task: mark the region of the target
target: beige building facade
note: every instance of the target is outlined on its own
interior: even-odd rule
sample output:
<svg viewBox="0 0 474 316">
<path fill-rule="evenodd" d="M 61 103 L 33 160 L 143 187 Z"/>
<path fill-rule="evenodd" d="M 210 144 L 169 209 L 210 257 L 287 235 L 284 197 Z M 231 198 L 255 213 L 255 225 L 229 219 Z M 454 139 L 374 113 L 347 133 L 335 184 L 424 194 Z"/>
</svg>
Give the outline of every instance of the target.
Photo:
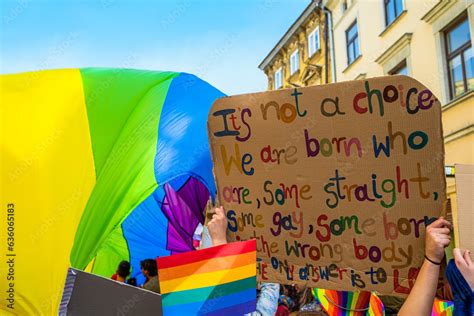
<svg viewBox="0 0 474 316">
<path fill-rule="evenodd" d="M 464 164 L 474 164 L 474 0 L 313 0 L 261 63 L 258 67 L 268 76 L 268 90 L 362 79 L 372 77 L 395 74 L 403 74 L 413 77 L 431 89 L 440 100 L 442 105 L 443 130 L 445 146 L 445 165 Z M 448 178 L 448 194 L 455 203 L 455 188 L 453 178 Z M 314 34 L 318 34 L 317 41 Z"/>
<path fill-rule="evenodd" d="M 335 77 L 337 82 L 394 74 L 406 74 L 418 80 L 432 90 L 441 101 L 444 139 L 445 143 L 445 165 L 453 165 L 457 163 L 474 164 L 474 59 L 473 54 L 474 32 L 474 0 L 468 0 L 351 0 L 324 0 L 323 3 L 332 13 L 335 59 Z M 448 178 L 448 195 L 453 196 L 455 189 L 453 180 Z"/>
<path fill-rule="evenodd" d="M 290 27 L 280 40 L 263 60 L 258 67 L 267 74 L 268 82 L 268 90 L 274 90 L 282 88 L 291 88 L 328 83 L 332 81 L 331 61 L 329 39 L 329 27 L 326 22 L 325 14 L 321 7 L 321 1 L 312 1 Z"/>
</svg>

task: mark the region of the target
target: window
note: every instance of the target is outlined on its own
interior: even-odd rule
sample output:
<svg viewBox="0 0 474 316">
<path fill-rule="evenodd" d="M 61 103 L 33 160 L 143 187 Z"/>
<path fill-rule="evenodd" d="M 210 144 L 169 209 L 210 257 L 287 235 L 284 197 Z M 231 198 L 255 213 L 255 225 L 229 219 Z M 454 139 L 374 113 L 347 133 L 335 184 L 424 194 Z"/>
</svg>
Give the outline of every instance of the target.
<svg viewBox="0 0 474 316">
<path fill-rule="evenodd" d="M 456 97 L 469 90 L 474 90 L 474 60 L 467 14 L 464 14 L 445 30 L 446 57 L 447 61 L 450 95 L 451 99 Z"/>
<path fill-rule="evenodd" d="M 407 64 L 406 60 L 403 60 L 402 62 L 392 69 L 389 73 L 391 75 L 408 75 L 408 71 Z"/>
<path fill-rule="evenodd" d="M 342 3 L 342 13 L 344 13 L 347 9 L 348 7 L 347 0 L 344 0 Z"/>
<path fill-rule="evenodd" d="M 358 40 L 357 19 L 346 31 L 346 41 L 347 49 L 348 63 L 349 65 L 353 63 L 360 55 Z"/>
<path fill-rule="evenodd" d="M 384 5 L 386 22 L 386 26 L 390 25 L 402 12 L 403 10 L 403 0 L 382 0 L 384 1 Z"/>
<path fill-rule="evenodd" d="M 274 88 L 275 90 L 281 88 L 282 86 L 282 69 L 281 67 L 275 72 L 274 77 Z"/>
<path fill-rule="evenodd" d="M 311 56 L 315 53 L 320 49 L 320 40 L 319 25 L 316 29 L 311 32 L 308 37 L 308 55 Z"/>
<path fill-rule="evenodd" d="M 293 75 L 299 68 L 299 50 L 297 49 L 291 54 L 290 59 L 290 75 Z"/>
</svg>

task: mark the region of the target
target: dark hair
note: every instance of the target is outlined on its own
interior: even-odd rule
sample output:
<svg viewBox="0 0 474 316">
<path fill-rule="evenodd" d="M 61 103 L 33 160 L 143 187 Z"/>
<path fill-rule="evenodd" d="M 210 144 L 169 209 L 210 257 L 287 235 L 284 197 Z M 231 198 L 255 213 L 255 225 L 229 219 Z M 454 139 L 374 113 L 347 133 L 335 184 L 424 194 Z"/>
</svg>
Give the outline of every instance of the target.
<svg viewBox="0 0 474 316">
<path fill-rule="evenodd" d="M 303 290 L 300 299 L 300 306 L 305 306 L 303 305 L 309 304 L 315 300 L 315 299 L 312 293 L 312 288 L 308 287 Z"/>
<path fill-rule="evenodd" d="M 137 282 L 136 278 L 130 278 L 127 280 L 127 284 L 134 286 L 137 286 Z"/>
<path fill-rule="evenodd" d="M 291 312 L 296 311 L 298 311 L 300 307 L 300 296 L 295 286 L 293 285 L 287 285 L 288 293 L 288 297 L 291 298 L 292 302 L 291 306 L 287 307 L 289 308 Z"/>
<path fill-rule="evenodd" d="M 130 275 L 130 270 L 131 266 L 129 262 L 124 260 L 125 261 L 121 261 L 117 269 L 117 274 L 122 277 L 125 278 L 129 275 Z"/>
<path fill-rule="evenodd" d="M 141 264 L 141 269 L 148 271 L 149 276 L 152 277 L 157 276 L 157 264 L 155 260 L 153 259 L 146 259 L 142 261 L 141 260 L 140 266 Z"/>
</svg>

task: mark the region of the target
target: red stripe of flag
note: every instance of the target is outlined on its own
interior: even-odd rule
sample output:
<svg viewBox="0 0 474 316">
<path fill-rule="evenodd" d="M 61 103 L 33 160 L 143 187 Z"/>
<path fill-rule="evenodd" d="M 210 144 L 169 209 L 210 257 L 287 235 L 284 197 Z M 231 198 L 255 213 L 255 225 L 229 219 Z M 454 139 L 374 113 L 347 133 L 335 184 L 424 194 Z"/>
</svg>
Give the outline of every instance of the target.
<svg viewBox="0 0 474 316">
<path fill-rule="evenodd" d="M 222 257 L 241 254 L 256 251 L 256 239 L 240 242 L 236 242 L 199 250 L 200 251 L 192 251 L 184 253 L 178 254 L 173 254 L 172 256 L 162 257 L 157 257 L 157 264 L 159 269 L 163 269 L 170 268 L 200 261 L 211 259 L 217 257 Z"/>
</svg>

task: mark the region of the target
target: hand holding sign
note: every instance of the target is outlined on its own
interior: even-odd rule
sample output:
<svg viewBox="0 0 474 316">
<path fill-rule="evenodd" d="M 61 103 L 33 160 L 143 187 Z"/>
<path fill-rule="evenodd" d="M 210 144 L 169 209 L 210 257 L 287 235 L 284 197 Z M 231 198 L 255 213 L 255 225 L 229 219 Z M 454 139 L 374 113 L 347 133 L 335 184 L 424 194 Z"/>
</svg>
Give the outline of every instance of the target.
<svg viewBox="0 0 474 316">
<path fill-rule="evenodd" d="M 427 227 L 426 231 L 425 254 L 426 257 L 429 261 L 437 263 L 441 263 L 445 253 L 444 249 L 450 244 L 451 238 L 450 234 L 451 228 L 451 224 L 446 220 L 442 216 L 435 221 Z"/>
</svg>

